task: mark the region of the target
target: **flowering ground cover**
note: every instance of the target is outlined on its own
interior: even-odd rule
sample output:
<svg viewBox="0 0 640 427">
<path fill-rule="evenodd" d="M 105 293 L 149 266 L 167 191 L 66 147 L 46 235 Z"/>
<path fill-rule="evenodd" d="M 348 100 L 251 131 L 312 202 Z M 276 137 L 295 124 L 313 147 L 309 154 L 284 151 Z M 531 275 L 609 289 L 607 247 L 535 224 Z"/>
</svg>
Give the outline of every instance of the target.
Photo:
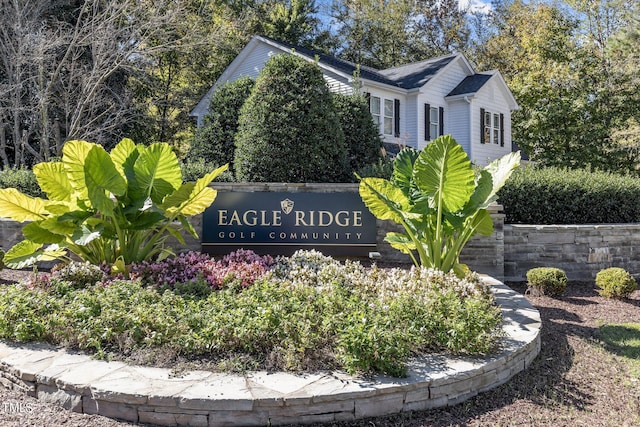
<svg viewBox="0 0 640 427">
<path fill-rule="evenodd" d="M 496 349 L 501 335 L 501 316 L 490 291 L 477 275 L 469 274 L 463 279 L 419 266 L 409 270 L 372 268 L 348 261 L 342 263 L 314 251 L 301 251 L 288 258 L 261 257 L 249 251 L 239 251 L 219 260 L 195 252 L 157 262 L 144 262 L 132 265 L 129 280 L 89 264 L 72 263 L 16 285 L 2 287 L 0 291 L 0 338 L 17 341 L 44 341 L 92 352 L 99 357 L 142 357 L 152 364 L 163 363 L 155 359 L 161 354 L 165 364 L 168 353 L 182 360 L 204 360 L 210 368 L 225 370 L 261 369 L 299 371 L 322 369 L 341 369 L 353 374 L 379 372 L 397 376 L 404 376 L 407 359 L 413 355 L 430 352 L 483 355 Z"/>
</svg>

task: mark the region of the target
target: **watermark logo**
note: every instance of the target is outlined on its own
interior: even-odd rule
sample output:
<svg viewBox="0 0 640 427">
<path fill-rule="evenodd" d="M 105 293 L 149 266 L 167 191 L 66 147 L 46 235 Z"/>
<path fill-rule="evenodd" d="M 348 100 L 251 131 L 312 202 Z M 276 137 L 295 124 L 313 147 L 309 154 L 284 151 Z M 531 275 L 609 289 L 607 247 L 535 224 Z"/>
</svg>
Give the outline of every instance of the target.
<svg viewBox="0 0 640 427">
<path fill-rule="evenodd" d="M 7 414 L 26 414 L 34 412 L 35 408 L 34 404 L 32 402 L 12 401 L 5 401 L 0 403 L 0 413 Z"/>
</svg>

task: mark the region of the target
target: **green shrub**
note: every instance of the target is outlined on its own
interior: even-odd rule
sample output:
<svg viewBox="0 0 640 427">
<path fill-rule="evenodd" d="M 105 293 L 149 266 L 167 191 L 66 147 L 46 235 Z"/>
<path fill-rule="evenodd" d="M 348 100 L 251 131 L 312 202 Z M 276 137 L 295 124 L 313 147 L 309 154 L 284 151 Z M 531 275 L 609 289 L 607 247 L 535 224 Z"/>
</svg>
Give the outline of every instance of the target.
<svg viewBox="0 0 640 427">
<path fill-rule="evenodd" d="M 595 172 L 554 168 L 523 167 L 516 170 L 498 194 L 498 202 L 503 205 L 507 223 L 534 224 L 579 224 L 640 222 L 640 180 L 633 177 L 602 172 Z"/>
<path fill-rule="evenodd" d="M 238 121 L 240 109 L 250 94 L 255 82 L 251 77 L 242 77 L 234 81 L 226 83 L 217 88 L 212 95 L 208 112 L 204 118 L 202 126 L 198 130 L 190 148 L 188 158 L 201 160 L 205 162 L 220 165 L 229 163 L 232 171 L 235 147 L 234 139 L 238 129 Z"/>
<path fill-rule="evenodd" d="M 257 78 L 253 91 L 241 109 L 234 160 L 237 181 L 258 182 L 342 182 L 351 179 L 348 171 L 344 138 L 331 95 L 318 65 L 289 54 L 271 56 Z"/>
<path fill-rule="evenodd" d="M 193 158 L 189 157 L 180 164 L 184 182 L 193 182 L 213 170 L 219 167 L 219 164 L 207 161 L 202 158 Z M 234 180 L 233 174 L 229 170 L 225 171 L 216 178 L 216 182 L 233 182 Z"/>
<path fill-rule="evenodd" d="M 370 177 L 388 179 L 392 178 L 393 172 L 393 160 L 387 157 L 379 158 L 376 162 L 364 166 L 357 171 L 357 175 L 363 178 Z"/>
<path fill-rule="evenodd" d="M 0 188 L 16 188 L 21 192 L 30 196 L 37 197 L 42 197 L 44 195 L 39 186 L 35 175 L 32 170 L 21 168 L 17 169 L 15 168 L 0 170 Z"/>
<path fill-rule="evenodd" d="M 565 292 L 567 284 L 567 277 L 564 271 L 558 268 L 550 267 L 537 267 L 529 270 L 526 275 L 528 282 L 528 291 L 532 293 L 534 296 L 545 295 L 553 297 L 561 296 Z"/>
<path fill-rule="evenodd" d="M 599 292 L 601 296 L 609 298 L 627 298 L 631 293 L 637 289 L 637 283 L 631 274 L 622 268 L 615 267 L 602 270 L 597 273 L 595 280 L 596 285 L 600 288 Z"/>
<path fill-rule="evenodd" d="M 350 172 L 357 171 L 370 164 L 377 164 L 381 160 L 381 150 L 383 145 L 378 126 L 374 123 L 366 100 L 361 96 L 334 94 L 334 102 L 345 140 L 345 144 Z M 355 181 L 355 176 L 351 175 L 351 179 Z"/>
</svg>

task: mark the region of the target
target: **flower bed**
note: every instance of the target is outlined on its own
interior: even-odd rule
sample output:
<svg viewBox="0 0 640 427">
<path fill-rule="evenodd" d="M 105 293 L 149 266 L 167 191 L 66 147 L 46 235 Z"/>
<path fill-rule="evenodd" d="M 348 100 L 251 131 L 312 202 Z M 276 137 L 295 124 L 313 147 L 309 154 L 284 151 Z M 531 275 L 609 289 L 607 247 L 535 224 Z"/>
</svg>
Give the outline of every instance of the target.
<svg viewBox="0 0 640 427">
<path fill-rule="evenodd" d="M 188 358 L 208 360 L 218 368 L 288 370 L 343 369 L 350 373 L 379 372 L 399 376 L 405 375 L 407 360 L 412 356 L 434 352 L 461 354 L 485 354 L 495 350 L 501 335 L 501 314 L 488 287 L 473 273 L 461 280 L 454 275 L 424 268 L 394 269 L 368 268 L 354 261 L 342 263 L 313 251 L 301 251 L 288 258 L 260 257 L 248 251 L 240 251 L 218 261 L 198 253 L 190 253 L 156 263 L 142 263 L 131 267 L 131 279 L 115 278 L 90 265 L 72 264 L 32 281 L 2 288 L 0 292 L 0 338 L 19 341 L 44 341 L 88 350 L 102 356 L 152 350 L 157 354 L 169 352 Z"/>
</svg>

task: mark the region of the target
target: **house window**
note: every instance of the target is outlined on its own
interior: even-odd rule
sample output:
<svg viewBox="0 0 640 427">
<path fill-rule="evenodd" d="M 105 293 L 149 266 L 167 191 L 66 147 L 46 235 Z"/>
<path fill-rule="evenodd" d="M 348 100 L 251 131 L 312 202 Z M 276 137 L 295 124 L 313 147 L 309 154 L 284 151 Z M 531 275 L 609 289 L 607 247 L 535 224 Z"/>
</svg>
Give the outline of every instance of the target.
<svg viewBox="0 0 640 427">
<path fill-rule="evenodd" d="M 484 116 L 484 142 L 486 143 L 490 143 L 491 141 L 491 136 L 492 124 L 491 126 L 492 118 L 492 114 L 489 112 L 485 111 Z"/>
<path fill-rule="evenodd" d="M 424 117 L 425 137 L 425 141 L 429 141 L 443 135 L 444 125 L 444 107 L 432 107 L 431 104 L 424 104 Z"/>
<path fill-rule="evenodd" d="M 430 107 L 429 118 L 429 135 L 433 138 L 437 137 L 440 133 L 439 130 L 440 126 L 439 121 L 439 113 L 438 108 L 434 107 Z"/>
<path fill-rule="evenodd" d="M 383 132 L 385 135 L 389 135 L 393 134 L 394 114 L 394 104 L 393 100 L 384 99 L 384 121 Z"/>
<path fill-rule="evenodd" d="M 370 111 L 374 122 L 379 128 L 380 124 L 380 101 L 381 101 L 379 97 L 371 97 L 370 100 Z"/>
<path fill-rule="evenodd" d="M 500 144 L 500 146 L 504 146 L 504 114 L 500 113 L 493 113 L 481 108 L 480 110 L 481 124 L 480 142 L 483 144 L 487 143 Z"/>
</svg>

